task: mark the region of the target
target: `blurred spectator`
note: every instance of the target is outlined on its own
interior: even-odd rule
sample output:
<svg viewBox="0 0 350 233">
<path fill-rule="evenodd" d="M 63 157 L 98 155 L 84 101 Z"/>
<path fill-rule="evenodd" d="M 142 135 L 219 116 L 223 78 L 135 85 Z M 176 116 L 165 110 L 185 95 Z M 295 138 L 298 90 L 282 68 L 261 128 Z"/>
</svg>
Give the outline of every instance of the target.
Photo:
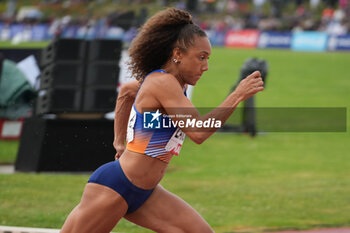
<svg viewBox="0 0 350 233">
<path fill-rule="evenodd" d="M 301 17 L 305 16 L 305 13 L 306 9 L 304 5 L 302 4 L 301 4 L 297 7 L 296 11 L 296 15 L 297 17 Z"/>
<path fill-rule="evenodd" d="M 216 8 L 217 12 L 221 13 L 225 11 L 224 10 L 227 4 L 227 0 L 220 0 L 222 1 L 218 1 L 216 5 Z"/>
<path fill-rule="evenodd" d="M 326 31 L 329 35 L 344 35 L 346 34 L 348 29 L 347 26 L 348 26 L 346 21 L 347 20 L 343 19 L 340 21 L 335 20 L 329 23 L 327 28 Z"/>
<path fill-rule="evenodd" d="M 230 14 L 234 14 L 238 9 L 238 4 L 236 0 L 229 0 L 227 4 L 227 13 Z"/>
<path fill-rule="evenodd" d="M 328 19 L 328 20 L 332 18 L 334 13 L 334 9 L 330 7 L 325 8 L 322 12 L 322 18 L 324 19 Z"/>
<path fill-rule="evenodd" d="M 348 4 L 348 0 L 340 0 L 339 3 L 339 7 L 344 10 L 347 8 Z"/>
<path fill-rule="evenodd" d="M 282 14 L 283 6 L 283 0 L 271 0 L 271 10 L 270 10 L 273 17 L 275 17 L 280 18 Z"/>
</svg>

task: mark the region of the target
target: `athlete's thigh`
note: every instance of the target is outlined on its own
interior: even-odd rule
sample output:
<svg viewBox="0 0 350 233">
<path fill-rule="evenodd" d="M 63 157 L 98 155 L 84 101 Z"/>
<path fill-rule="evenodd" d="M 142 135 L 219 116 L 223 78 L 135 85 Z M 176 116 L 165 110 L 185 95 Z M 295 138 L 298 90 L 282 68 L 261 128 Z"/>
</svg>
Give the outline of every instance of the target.
<svg viewBox="0 0 350 233">
<path fill-rule="evenodd" d="M 117 223 L 125 214 L 127 210 L 128 206 L 126 202 L 118 193 L 111 189 L 105 186 L 98 184 L 92 183 L 88 183 L 85 188 L 81 201 L 78 205 L 70 214 L 66 221 L 61 230 L 62 233 L 70 233 L 81 232 L 79 233 L 104 232 L 109 233 Z"/>
<path fill-rule="evenodd" d="M 159 185 L 158 185 L 153 192 L 149 199 L 136 211 L 125 216 L 126 219 L 138 225 L 148 228 L 157 232 L 169 232 L 174 233 L 181 232 L 202 233 L 213 232 L 213 231 L 205 220 L 189 205 L 185 201 L 173 194 L 169 192 Z"/>
</svg>

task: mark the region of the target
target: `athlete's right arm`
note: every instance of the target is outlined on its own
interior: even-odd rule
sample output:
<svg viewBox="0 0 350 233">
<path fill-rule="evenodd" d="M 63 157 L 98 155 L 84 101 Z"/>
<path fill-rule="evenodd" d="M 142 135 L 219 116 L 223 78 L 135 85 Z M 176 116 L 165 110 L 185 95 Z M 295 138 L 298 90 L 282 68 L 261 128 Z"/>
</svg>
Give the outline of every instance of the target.
<svg viewBox="0 0 350 233">
<path fill-rule="evenodd" d="M 209 119 L 209 118 L 221 121 L 221 126 L 223 125 L 241 101 L 245 100 L 264 89 L 260 72 L 256 71 L 240 82 L 240 83 L 233 93 L 230 94 L 222 103 L 222 104 L 205 115 L 201 116 L 198 111 L 193 105 L 190 100 L 183 95 L 183 91 L 175 77 L 168 75 L 166 79 L 160 79 L 160 82 L 155 82 L 159 84 L 154 90 L 154 94 L 156 95 L 158 100 L 167 113 L 169 115 L 176 116 L 171 118 L 174 121 L 182 121 L 186 122 L 187 118 L 185 117 L 181 117 L 181 115 L 190 115 L 191 120 L 195 119 L 197 121 L 199 120 L 203 122 Z M 200 144 L 213 134 L 218 129 L 212 128 L 202 128 L 199 130 L 198 128 L 192 129 L 186 128 L 182 128 L 186 135 L 193 141 L 198 144 Z M 162 84 L 162 88 L 158 86 Z"/>
<path fill-rule="evenodd" d="M 120 91 L 118 95 L 115 111 L 114 128 L 114 140 L 113 145 L 117 152 L 114 158 L 118 159 L 121 156 L 125 149 L 125 141 L 128 121 L 130 112 L 138 90 L 141 84 L 135 80 L 126 83 L 121 86 Z"/>
</svg>

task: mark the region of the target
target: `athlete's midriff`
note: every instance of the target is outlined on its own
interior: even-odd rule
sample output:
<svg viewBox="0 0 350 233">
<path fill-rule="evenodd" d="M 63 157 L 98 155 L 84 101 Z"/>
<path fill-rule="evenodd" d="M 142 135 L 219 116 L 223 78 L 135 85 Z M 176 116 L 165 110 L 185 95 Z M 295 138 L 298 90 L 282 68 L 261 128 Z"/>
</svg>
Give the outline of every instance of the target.
<svg viewBox="0 0 350 233">
<path fill-rule="evenodd" d="M 154 158 L 135 152 L 125 150 L 119 160 L 122 168 L 125 174 L 130 181 L 136 186 L 143 189 L 151 189 L 155 187 L 161 180 L 165 173 L 167 168 L 167 164 L 163 162 L 158 159 Z"/>
</svg>

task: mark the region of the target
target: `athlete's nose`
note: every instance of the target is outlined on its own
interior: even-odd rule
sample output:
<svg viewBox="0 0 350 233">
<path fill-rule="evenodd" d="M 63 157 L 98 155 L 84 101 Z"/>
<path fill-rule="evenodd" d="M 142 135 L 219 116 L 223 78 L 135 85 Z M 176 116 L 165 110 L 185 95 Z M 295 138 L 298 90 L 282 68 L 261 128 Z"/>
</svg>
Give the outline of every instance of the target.
<svg viewBox="0 0 350 233">
<path fill-rule="evenodd" d="M 202 67 L 202 72 L 204 72 L 208 70 L 209 69 L 208 60 L 206 60 L 204 65 Z"/>
</svg>

